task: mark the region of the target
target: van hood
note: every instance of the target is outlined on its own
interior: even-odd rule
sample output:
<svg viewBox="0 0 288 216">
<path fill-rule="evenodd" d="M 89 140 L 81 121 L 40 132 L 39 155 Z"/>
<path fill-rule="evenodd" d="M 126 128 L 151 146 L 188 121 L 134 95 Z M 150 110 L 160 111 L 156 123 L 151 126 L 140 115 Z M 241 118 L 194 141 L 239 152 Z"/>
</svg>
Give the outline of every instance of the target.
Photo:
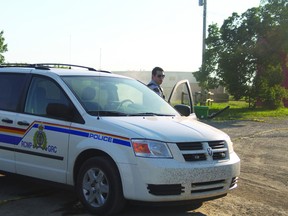
<svg viewBox="0 0 288 216">
<path fill-rule="evenodd" d="M 117 132 L 122 131 L 122 135 L 126 137 L 129 136 L 129 138 L 138 138 L 151 139 L 169 142 L 179 142 L 200 141 L 225 140 L 229 138 L 227 134 L 213 127 L 194 119 L 190 117 L 156 117 L 120 117 L 104 118 L 110 123 L 107 125 L 114 125 Z"/>
</svg>

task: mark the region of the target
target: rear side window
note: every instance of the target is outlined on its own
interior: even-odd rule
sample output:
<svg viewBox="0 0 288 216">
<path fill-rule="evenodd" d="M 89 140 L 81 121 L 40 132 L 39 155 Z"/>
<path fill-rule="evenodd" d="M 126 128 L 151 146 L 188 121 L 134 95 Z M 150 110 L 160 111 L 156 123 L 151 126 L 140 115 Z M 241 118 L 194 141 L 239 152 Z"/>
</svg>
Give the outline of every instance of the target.
<svg viewBox="0 0 288 216">
<path fill-rule="evenodd" d="M 47 115 L 46 111 L 49 103 L 55 103 L 62 104 L 68 107 L 70 106 L 70 103 L 68 99 L 60 87 L 53 81 L 49 79 L 42 77 L 34 77 L 29 88 L 28 94 L 27 98 L 24 112 L 27 113 L 37 115 L 45 116 Z"/>
<path fill-rule="evenodd" d="M 24 87 L 26 75 L 24 74 L 2 74 L 1 72 L 0 77 L 0 109 L 2 110 L 16 112 L 18 106 L 20 102 Z"/>
</svg>

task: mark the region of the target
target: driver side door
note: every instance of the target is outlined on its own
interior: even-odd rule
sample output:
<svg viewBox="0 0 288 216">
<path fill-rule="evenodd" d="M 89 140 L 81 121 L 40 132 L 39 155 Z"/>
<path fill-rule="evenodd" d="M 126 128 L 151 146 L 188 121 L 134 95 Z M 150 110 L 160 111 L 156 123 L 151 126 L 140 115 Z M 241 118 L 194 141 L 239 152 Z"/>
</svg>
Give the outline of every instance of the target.
<svg viewBox="0 0 288 216">
<path fill-rule="evenodd" d="M 49 114 L 47 110 L 48 110 L 49 105 L 57 104 L 61 104 L 68 107 L 70 102 L 69 99 L 61 87 L 53 80 L 44 76 L 38 76 L 34 75 L 32 79 L 27 95 L 24 111 L 17 116 L 18 127 L 25 132 L 19 144 L 15 146 L 16 173 L 20 174 L 43 179 L 63 183 L 67 182 L 66 181 L 68 154 L 68 148 L 71 122 Z"/>
<path fill-rule="evenodd" d="M 186 106 L 190 108 L 190 115 L 195 115 L 193 106 L 194 106 L 193 98 L 190 85 L 188 80 L 181 80 L 175 84 L 171 92 L 169 97 L 168 102 L 170 104 L 177 110 L 181 109 Z"/>
</svg>

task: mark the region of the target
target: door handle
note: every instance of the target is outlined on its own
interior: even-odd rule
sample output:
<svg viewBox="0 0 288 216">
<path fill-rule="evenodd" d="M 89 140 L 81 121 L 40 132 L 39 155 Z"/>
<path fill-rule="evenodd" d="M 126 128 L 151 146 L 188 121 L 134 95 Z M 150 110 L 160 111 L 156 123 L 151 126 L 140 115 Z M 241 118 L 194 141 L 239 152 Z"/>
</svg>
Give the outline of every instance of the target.
<svg viewBox="0 0 288 216">
<path fill-rule="evenodd" d="M 5 118 L 6 119 L 2 119 L 2 123 L 3 122 L 11 124 L 13 123 L 13 120 Z"/>
<path fill-rule="evenodd" d="M 29 126 L 30 124 L 28 122 L 24 121 L 18 121 L 17 124 L 23 126 Z"/>
</svg>

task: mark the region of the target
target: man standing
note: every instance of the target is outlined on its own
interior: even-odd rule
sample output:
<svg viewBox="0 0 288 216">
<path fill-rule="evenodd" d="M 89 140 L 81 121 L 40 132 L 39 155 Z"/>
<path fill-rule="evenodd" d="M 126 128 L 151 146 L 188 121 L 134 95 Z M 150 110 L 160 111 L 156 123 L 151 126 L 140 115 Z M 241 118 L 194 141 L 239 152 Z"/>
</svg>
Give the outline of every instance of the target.
<svg viewBox="0 0 288 216">
<path fill-rule="evenodd" d="M 161 85 L 165 76 L 164 74 L 164 70 L 163 69 L 159 67 L 155 67 L 152 71 L 152 76 L 151 80 L 147 86 L 154 91 L 160 96 L 164 99 L 165 99 L 165 97 L 163 91 L 163 90 L 160 85 Z"/>
</svg>

